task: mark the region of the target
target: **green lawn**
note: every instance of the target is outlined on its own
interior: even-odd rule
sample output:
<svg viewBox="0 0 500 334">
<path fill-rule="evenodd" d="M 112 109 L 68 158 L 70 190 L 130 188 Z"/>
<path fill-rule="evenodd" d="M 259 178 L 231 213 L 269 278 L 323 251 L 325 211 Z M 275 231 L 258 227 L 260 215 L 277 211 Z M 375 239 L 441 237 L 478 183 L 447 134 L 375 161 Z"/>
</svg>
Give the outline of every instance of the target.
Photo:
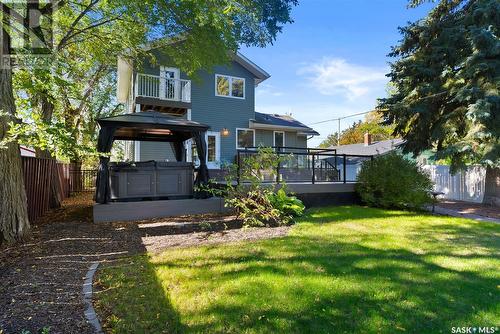
<svg viewBox="0 0 500 334">
<path fill-rule="evenodd" d="M 500 326 L 500 226 L 463 219 L 357 207 L 332 207 L 309 210 L 287 237 L 248 243 L 169 250 L 160 255 L 132 257 L 117 266 L 104 268 L 98 276 L 103 292 L 98 293 L 98 311 L 109 331 L 119 333 L 397 333 L 451 333 L 452 326 Z"/>
</svg>

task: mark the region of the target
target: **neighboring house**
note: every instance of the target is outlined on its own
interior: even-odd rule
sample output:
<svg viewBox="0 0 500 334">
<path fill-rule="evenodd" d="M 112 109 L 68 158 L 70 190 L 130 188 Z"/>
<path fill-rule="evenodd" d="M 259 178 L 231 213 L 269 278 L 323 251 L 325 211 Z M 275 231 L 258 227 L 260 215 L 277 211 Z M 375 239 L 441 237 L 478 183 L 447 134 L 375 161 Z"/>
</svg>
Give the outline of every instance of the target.
<svg viewBox="0 0 500 334">
<path fill-rule="evenodd" d="M 372 141 L 372 136 L 368 133 L 364 135 L 364 142 L 362 143 L 344 145 L 332 146 L 328 148 L 336 151 L 336 153 L 340 155 L 346 155 L 346 179 L 349 181 L 355 181 L 358 173 L 361 167 L 361 163 L 367 159 L 362 156 L 376 156 L 385 154 L 398 149 L 399 147 L 404 141 L 399 138 L 380 141 Z M 343 158 L 339 156 L 336 160 L 332 158 L 326 158 L 330 163 L 335 164 L 340 172 L 342 173 L 343 169 Z M 343 177 L 341 174 L 341 180 Z"/>
<path fill-rule="evenodd" d="M 155 52 L 158 65 L 153 64 L 146 59 L 140 67 L 133 67 L 120 59 L 118 63 L 118 100 L 125 103 L 128 112 L 151 110 L 159 111 L 208 125 L 210 128 L 206 135 L 207 149 L 207 164 L 209 169 L 219 169 L 222 163 L 234 163 L 237 150 L 248 147 L 267 146 L 289 146 L 306 148 L 308 136 L 318 135 L 317 132 L 287 115 L 271 115 L 255 112 L 255 88 L 262 82 L 270 77 L 268 73 L 240 53 L 236 53 L 229 64 L 216 66 L 210 71 L 199 71 L 193 80 L 181 71 L 157 50 Z M 147 142 L 133 142 L 126 145 L 125 156 L 128 160 L 137 161 L 155 160 L 160 161 L 176 161 L 169 143 Z M 196 152 L 193 148 L 193 144 L 190 140 L 185 142 L 186 160 L 196 162 Z"/>
<path fill-rule="evenodd" d="M 358 155 L 371 155 L 376 156 L 385 154 L 398 148 L 404 141 L 401 139 L 392 139 L 380 141 L 372 141 L 372 136 L 369 134 L 365 134 L 363 143 L 362 143 L 334 146 L 328 148 L 337 150 L 337 154 Z"/>
</svg>

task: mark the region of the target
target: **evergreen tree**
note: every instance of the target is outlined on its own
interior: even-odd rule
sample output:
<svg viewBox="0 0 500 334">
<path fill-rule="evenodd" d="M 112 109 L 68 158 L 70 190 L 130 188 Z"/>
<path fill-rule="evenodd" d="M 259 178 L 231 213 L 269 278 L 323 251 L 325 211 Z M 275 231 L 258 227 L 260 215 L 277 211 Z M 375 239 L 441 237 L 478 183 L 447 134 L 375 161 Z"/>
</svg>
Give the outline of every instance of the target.
<svg viewBox="0 0 500 334">
<path fill-rule="evenodd" d="M 389 56 L 397 58 L 391 65 L 391 71 L 389 75 L 394 92 L 387 98 L 380 100 L 379 107 L 387 123 L 396 123 L 395 134 L 405 139 L 404 151 L 417 155 L 427 149 L 434 149 L 438 159 L 449 159 L 453 172 L 472 163 L 479 163 L 487 166 L 488 174 L 486 182 L 496 182 L 493 175 L 494 169 L 500 167 L 500 99 L 499 95 L 500 77 L 500 3 L 496 0 L 440 0 L 436 6 L 425 18 L 400 29 L 403 36 L 402 41 L 393 49 Z M 425 1 L 416 0 L 411 3 L 416 6 Z"/>
</svg>

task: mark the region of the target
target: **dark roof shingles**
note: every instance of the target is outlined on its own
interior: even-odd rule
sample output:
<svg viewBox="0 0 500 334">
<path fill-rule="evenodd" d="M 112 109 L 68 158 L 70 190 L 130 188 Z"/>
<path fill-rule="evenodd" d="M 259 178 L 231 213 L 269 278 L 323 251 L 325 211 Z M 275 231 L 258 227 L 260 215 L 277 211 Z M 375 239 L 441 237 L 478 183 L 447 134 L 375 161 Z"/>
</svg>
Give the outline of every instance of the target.
<svg viewBox="0 0 500 334">
<path fill-rule="evenodd" d="M 309 134 L 316 135 L 320 135 L 315 130 L 309 127 L 288 115 L 268 114 L 263 113 L 255 112 L 255 118 L 254 122 L 256 123 L 276 126 L 279 127 L 289 127 L 304 128 L 303 132 Z"/>
</svg>

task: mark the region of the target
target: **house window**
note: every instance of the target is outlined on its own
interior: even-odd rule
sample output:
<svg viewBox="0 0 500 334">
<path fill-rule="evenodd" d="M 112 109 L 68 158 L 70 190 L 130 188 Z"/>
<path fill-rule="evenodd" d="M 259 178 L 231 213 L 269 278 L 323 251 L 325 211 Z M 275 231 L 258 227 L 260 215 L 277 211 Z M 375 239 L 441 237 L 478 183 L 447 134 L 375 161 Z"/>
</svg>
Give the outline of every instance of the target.
<svg viewBox="0 0 500 334">
<path fill-rule="evenodd" d="M 207 165 L 209 169 L 216 169 L 220 168 L 220 132 L 208 131 L 206 136 L 207 148 Z"/>
<path fill-rule="evenodd" d="M 252 147 L 256 146 L 255 145 L 255 134 L 254 130 L 250 129 L 236 129 L 236 145 L 237 149 L 242 149 Z"/>
<path fill-rule="evenodd" d="M 198 167 L 200 163 L 198 156 L 196 144 L 194 140 L 191 140 L 191 160 L 196 167 Z"/>
<path fill-rule="evenodd" d="M 282 131 L 274 131 L 273 146 L 276 147 L 284 147 L 285 145 L 285 133 Z"/>
<path fill-rule="evenodd" d="M 216 160 L 216 137 L 212 135 L 208 135 L 207 142 L 208 149 L 207 162 L 215 162 Z"/>
<path fill-rule="evenodd" d="M 245 79 L 236 77 L 228 76 L 224 75 L 216 74 L 216 96 L 222 96 L 229 97 L 245 99 Z"/>
<path fill-rule="evenodd" d="M 232 78 L 231 83 L 231 88 L 232 86 L 231 92 L 231 96 L 240 98 L 244 98 L 244 79 L 238 78 Z"/>
</svg>

